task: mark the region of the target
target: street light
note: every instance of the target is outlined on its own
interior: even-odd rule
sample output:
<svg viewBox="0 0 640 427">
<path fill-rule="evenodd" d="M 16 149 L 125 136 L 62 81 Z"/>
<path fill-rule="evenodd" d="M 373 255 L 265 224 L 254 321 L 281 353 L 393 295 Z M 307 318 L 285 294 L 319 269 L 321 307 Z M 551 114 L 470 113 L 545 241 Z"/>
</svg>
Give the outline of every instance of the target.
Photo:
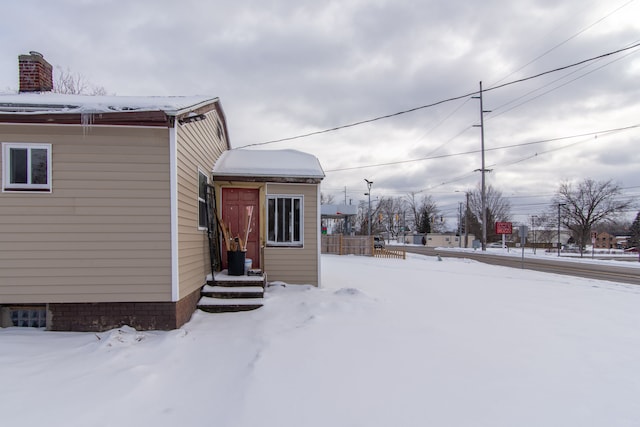
<svg viewBox="0 0 640 427">
<path fill-rule="evenodd" d="M 368 235 L 371 236 L 371 187 L 373 183 L 373 181 L 369 181 L 368 179 L 363 179 L 366 183 L 368 188 L 368 192 L 364 194 L 368 196 L 368 217 L 367 221 L 368 227 Z"/>
<path fill-rule="evenodd" d="M 558 257 L 560 257 L 561 248 L 560 229 L 561 220 L 560 217 L 560 209 L 562 206 L 566 206 L 567 205 L 563 203 L 559 203 L 558 206 L 558 237 L 557 235 L 558 243 Z"/>
</svg>

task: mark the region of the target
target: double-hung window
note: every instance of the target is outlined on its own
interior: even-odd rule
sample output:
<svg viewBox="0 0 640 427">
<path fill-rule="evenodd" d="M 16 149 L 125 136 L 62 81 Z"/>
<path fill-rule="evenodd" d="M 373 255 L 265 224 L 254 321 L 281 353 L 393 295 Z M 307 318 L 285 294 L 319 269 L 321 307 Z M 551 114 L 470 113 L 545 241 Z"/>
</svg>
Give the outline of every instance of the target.
<svg viewBox="0 0 640 427">
<path fill-rule="evenodd" d="M 268 238 L 267 243 L 273 246 L 288 246 L 299 247 L 303 246 L 303 196 L 268 195 L 267 200 Z"/>
<path fill-rule="evenodd" d="M 2 152 L 3 186 L 3 191 L 34 191 L 51 192 L 51 144 L 21 143 L 2 143 Z"/>
<path fill-rule="evenodd" d="M 208 219 L 207 212 L 206 195 L 208 182 L 208 178 L 206 174 L 198 170 L 198 182 L 199 186 L 198 197 L 198 225 L 199 229 L 208 229 Z"/>
</svg>

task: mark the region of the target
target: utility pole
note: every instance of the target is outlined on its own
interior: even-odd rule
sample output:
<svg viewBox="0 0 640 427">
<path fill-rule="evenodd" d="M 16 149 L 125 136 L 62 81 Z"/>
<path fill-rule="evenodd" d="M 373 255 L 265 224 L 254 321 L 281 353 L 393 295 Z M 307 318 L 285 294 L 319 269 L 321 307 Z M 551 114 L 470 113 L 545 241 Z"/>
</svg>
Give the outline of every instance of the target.
<svg viewBox="0 0 640 427">
<path fill-rule="evenodd" d="M 458 223 L 458 235 L 459 247 L 463 246 L 462 245 L 462 202 L 459 202 L 459 206 Z"/>
<path fill-rule="evenodd" d="M 469 193 L 467 190 L 466 194 L 466 198 L 465 217 L 465 249 L 468 248 L 468 243 L 469 215 Z"/>
<path fill-rule="evenodd" d="M 402 228 L 403 234 L 403 244 L 407 243 L 406 242 L 406 211 L 403 211 L 403 224 Z"/>
<path fill-rule="evenodd" d="M 490 112 L 489 110 L 483 110 L 483 95 L 482 80 L 479 83 L 479 96 L 471 98 L 480 99 L 480 125 L 473 125 L 476 127 L 480 127 L 481 133 L 481 169 L 479 170 L 481 173 L 481 198 L 482 220 L 482 251 L 486 251 L 487 236 L 486 221 L 487 223 L 486 202 L 486 194 L 485 173 L 487 170 L 485 167 L 484 128 L 484 114 Z"/>
<path fill-rule="evenodd" d="M 371 219 L 372 221 L 371 212 L 371 187 L 373 183 L 373 181 L 369 181 L 368 179 L 364 179 L 367 184 L 368 188 L 368 192 L 364 194 L 369 196 L 368 197 L 368 217 L 367 221 L 368 227 L 368 236 L 371 236 Z"/>
<path fill-rule="evenodd" d="M 538 218 L 537 215 L 532 215 L 531 218 L 532 225 L 533 239 L 533 253 L 536 254 L 536 232 L 535 225 L 536 227 L 535 220 L 536 219 Z"/>
</svg>

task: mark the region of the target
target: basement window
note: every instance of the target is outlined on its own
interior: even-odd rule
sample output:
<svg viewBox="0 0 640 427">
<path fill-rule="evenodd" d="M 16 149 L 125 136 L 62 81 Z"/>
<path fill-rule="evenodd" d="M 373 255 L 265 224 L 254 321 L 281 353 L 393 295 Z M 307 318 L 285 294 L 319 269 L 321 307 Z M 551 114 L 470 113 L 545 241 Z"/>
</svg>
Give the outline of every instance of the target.
<svg viewBox="0 0 640 427">
<path fill-rule="evenodd" d="M 2 143 L 3 187 L 3 191 L 32 191 L 51 192 L 51 144 L 17 143 Z"/>
<path fill-rule="evenodd" d="M 43 307 L 16 307 L 10 310 L 10 320 L 12 325 L 18 327 L 29 327 L 42 328 L 46 327 L 46 309 Z"/>
</svg>

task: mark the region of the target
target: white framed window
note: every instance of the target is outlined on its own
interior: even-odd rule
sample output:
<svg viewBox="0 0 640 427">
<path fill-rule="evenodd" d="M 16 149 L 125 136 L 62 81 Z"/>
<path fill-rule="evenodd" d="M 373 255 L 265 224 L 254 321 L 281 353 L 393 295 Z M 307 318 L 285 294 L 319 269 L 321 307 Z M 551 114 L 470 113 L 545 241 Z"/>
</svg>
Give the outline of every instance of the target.
<svg viewBox="0 0 640 427">
<path fill-rule="evenodd" d="M 303 196 L 281 195 L 267 195 L 267 215 L 268 233 L 267 244 L 273 246 L 303 247 L 303 224 L 304 220 L 303 209 Z"/>
<path fill-rule="evenodd" d="M 208 177 L 205 173 L 198 169 L 198 227 L 200 230 L 204 230 L 208 229 L 208 220 L 207 211 L 206 196 L 208 181 Z"/>
<path fill-rule="evenodd" d="M 3 191 L 34 191 L 51 192 L 51 144 L 29 143 L 2 143 Z"/>
</svg>

